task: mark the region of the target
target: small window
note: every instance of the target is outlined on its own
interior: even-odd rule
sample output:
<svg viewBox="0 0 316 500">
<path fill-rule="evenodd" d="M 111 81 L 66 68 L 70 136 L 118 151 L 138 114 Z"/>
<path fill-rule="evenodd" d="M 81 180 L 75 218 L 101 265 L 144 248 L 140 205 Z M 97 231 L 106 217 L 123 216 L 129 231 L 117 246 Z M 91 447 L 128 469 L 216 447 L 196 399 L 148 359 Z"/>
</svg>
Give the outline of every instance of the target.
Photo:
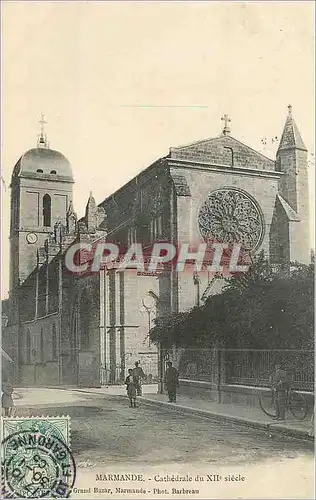
<svg viewBox="0 0 316 500">
<path fill-rule="evenodd" d="M 41 169 L 37 169 L 37 173 L 43 173 L 43 170 Z"/>
<path fill-rule="evenodd" d="M 158 218 L 152 219 L 150 225 L 151 239 L 154 240 L 162 237 L 163 231 L 163 220 L 162 216 L 159 216 Z"/>
<path fill-rule="evenodd" d="M 51 169 L 50 174 L 57 174 L 56 170 L 52 170 Z"/>
</svg>

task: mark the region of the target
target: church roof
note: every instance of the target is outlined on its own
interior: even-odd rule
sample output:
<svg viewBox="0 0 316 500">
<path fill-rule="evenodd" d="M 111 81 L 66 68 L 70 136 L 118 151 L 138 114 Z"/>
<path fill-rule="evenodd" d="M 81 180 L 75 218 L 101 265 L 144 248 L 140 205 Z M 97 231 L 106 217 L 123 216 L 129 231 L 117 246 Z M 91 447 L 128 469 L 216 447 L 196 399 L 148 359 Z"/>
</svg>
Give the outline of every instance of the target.
<svg viewBox="0 0 316 500">
<path fill-rule="evenodd" d="M 295 121 L 292 115 L 292 106 L 288 106 L 289 112 L 287 117 L 282 135 L 278 149 L 278 151 L 284 149 L 289 149 L 294 148 L 302 150 L 307 151 L 307 149 L 303 141 Z"/>
<path fill-rule="evenodd" d="M 285 213 L 288 220 L 291 221 L 298 221 L 300 220 L 298 215 L 290 206 L 282 197 L 280 194 L 277 194 L 277 198 L 281 205 Z"/>
<path fill-rule="evenodd" d="M 48 179 L 52 179 L 57 178 L 72 182 L 73 180 L 72 170 L 69 162 L 65 156 L 61 153 L 52 149 L 39 147 L 31 149 L 21 156 L 14 168 L 12 178 L 19 177 L 24 177 L 41 178 L 44 176 Z"/>
<path fill-rule="evenodd" d="M 184 146 L 170 148 L 170 158 L 176 160 L 191 161 L 221 166 L 244 168 L 259 170 L 275 171 L 275 162 L 269 158 L 258 152 L 231 136 L 222 134 L 221 136 L 198 141 Z"/>
</svg>

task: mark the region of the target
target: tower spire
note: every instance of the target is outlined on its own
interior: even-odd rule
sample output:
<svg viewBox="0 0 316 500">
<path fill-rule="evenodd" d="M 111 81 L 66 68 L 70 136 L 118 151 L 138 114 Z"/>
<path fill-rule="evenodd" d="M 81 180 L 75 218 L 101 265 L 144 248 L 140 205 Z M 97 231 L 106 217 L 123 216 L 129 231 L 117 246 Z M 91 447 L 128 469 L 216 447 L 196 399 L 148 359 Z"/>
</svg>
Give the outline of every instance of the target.
<svg viewBox="0 0 316 500">
<path fill-rule="evenodd" d="M 92 191 L 90 191 L 89 198 L 86 206 L 85 221 L 89 232 L 95 232 L 97 225 L 97 208 L 95 200 L 93 196 Z"/>
<path fill-rule="evenodd" d="M 40 128 L 40 133 L 38 137 L 38 139 L 37 146 L 40 148 L 46 148 L 50 147 L 48 145 L 47 136 L 45 132 L 45 126 L 47 123 L 45 116 L 42 112 L 41 114 L 41 119 L 39 120 Z"/>
<path fill-rule="evenodd" d="M 285 254 L 278 256 L 282 260 L 286 254 L 291 262 L 297 261 L 306 264 L 310 263 L 310 239 L 309 230 L 310 226 L 309 209 L 308 184 L 308 173 L 307 150 L 295 121 L 292 111 L 292 106 L 288 105 L 288 112 L 279 145 L 276 157 L 276 170 L 283 174 L 280 178 L 278 192 L 279 202 L 281 203 L 283 212 L 286 218 L 276 223 L 279 228 L 279 224 L 286 224 L 288 237 L 281 240 Z M 293 221 L 296 228 L 291 229 Z"/>
<path fill-rule="evenodd" d="M 295 121 L 292 112 L 292 105 L 288 104 L 288 113 L 284 127 L 281 139 L 279 144 L 278 151 L 285 149 L 296 149 L 300 150 L 307 151 L 307 149 L 303 141 Z"/>
</svg>

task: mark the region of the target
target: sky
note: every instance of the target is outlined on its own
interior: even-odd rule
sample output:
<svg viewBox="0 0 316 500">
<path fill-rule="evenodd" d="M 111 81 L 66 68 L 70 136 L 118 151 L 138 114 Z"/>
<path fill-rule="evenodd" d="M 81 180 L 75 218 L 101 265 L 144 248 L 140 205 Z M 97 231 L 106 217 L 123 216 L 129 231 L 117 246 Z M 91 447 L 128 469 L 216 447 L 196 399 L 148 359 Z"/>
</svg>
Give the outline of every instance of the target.
<svg viewBox="0 0 316 500">
<path fill-rule="evenodd" d="M 171 147 L 218 135 L 222 129 L 221 118 L 225 112 L 230 115 L 232 136 L 259 150 L 263 148 L 261 141 L 266 136 L 268 143 L 267 155 L 272 150 L 271 139 L 281 135 L 289 104 L 293 105 L 293 114 L 308 150 L 314 151 L 314 2 L 143 2 L 5 2 L 2 6 L 2 178 L 2 297 L 7 295 L 9 279 L 9 225 L 10 179 L 14 165 L 23 153 L 36 145 L 41 112 L 47 117 L 47 133 L 51 148 L 61 151 L 70 160 L 75 178 L 74 203 L 78 215 L 82 217 L 90 190 L 98 203 L 159 157 L 166 155 Z M 314 169 L 310 168 L 310 200 L 314 207 Z"/>
</svg>

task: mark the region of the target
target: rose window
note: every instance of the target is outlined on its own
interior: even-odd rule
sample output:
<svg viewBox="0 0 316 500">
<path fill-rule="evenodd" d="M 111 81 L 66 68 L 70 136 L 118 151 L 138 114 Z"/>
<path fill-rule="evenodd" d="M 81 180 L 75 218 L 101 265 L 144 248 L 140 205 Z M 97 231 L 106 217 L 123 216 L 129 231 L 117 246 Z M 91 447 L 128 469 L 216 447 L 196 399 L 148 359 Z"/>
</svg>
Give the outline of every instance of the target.
<svg viewBox="0 0 316 500">
<path fill-rule="evenodd" d="M 200 209 L 198 217 L 198 223 L 201 234 L 206 243 L 218 242 L 221 243 L 240 243 L 243 248 L 249 250 L 253 250 L 259 246 L 263 235 L 263 219 L 259 208 L 252 198 L 245 193 L 231 188 L 217 190 L 210 193 Z"/>
</svg>

